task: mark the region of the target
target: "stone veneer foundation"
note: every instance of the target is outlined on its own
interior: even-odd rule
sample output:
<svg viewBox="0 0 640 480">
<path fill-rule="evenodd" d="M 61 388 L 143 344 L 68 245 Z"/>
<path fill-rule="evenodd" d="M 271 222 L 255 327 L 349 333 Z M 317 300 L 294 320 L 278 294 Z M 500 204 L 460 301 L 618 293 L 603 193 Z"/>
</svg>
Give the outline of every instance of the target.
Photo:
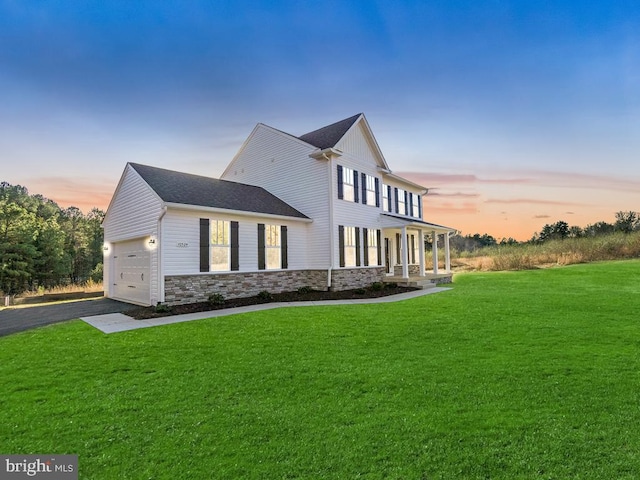
<svg viewBox="0 0 640 480">
<path fill-rule="evenodd" d="M 263 291 L 278 293 L 294 291 L 301 287 L 310 287 L 317 290 L 327 290 L 327 270 L 282 270 L 256 272 L 183 275 L 165 277 L 165 305 L 178 305 L 206 301 L 211 294 L 221 294 L 225 299 L 229 299 L 254 296 Z M 384 272 L 384 267 L 374 268 L 341 269 L 332 271 L 332 290 L 342 290 L 364 287 L 380 280 Z"/>
</svg>

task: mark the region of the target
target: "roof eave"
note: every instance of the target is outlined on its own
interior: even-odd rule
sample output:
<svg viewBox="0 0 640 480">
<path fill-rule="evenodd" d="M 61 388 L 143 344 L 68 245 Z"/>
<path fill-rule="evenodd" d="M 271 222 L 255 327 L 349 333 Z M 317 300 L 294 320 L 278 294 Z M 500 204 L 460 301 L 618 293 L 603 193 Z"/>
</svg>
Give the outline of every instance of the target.
<svg viewBox="0 0 640 480">
<path fill-rule="evenodd" d="M 340 150 L 331 147 L 323 149 L 318 149 L 309 154 L 309 157 L 320 160 L 323 159 L 328 160 L 331 156 L 340 157 L 344 153 Z"/>
<path fill-rule="evenodd" d="M 215 213 L 222 213 L 232 215 L 247 217 L 254 217 L 271 218 L 281 220 L 297 221 L 305 223 L 311 223 L 314 221 L 307 217 L 301 217 L 266 213 L 260 212 L 254 212 L 205 206 L 168 202 L 164 202 L 166 207 L 179 210 L 185 210 Z"/>
</svg>

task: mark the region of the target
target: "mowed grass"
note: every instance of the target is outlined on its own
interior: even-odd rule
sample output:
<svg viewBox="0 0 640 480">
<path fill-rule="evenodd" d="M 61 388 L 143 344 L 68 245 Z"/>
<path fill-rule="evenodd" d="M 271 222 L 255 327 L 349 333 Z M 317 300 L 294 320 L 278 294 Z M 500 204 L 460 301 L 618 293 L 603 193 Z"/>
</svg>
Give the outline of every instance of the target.
<svg viewBox="0 0 640 480">
<path fill-rule="evenodd" d="M 78 453 L 81 478 L 100 479 L 236 479 L 330 478 L 403 479 L 631 479 L 640 476 L 640 261 L 624 261 L 521 272 L 463 274 L 456 277 L 453 290 L 408 301 L 378 305 L 290 308 L 105 335 L 78 320 L 0 339 L 0 453 Z"/>
</svg>

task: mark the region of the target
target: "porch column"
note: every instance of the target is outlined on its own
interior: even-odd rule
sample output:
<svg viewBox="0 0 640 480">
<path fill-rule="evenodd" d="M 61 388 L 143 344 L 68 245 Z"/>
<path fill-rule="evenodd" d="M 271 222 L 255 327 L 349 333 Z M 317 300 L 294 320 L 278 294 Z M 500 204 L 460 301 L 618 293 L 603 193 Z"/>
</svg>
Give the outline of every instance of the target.
<svg viewBox="0 0 640 480">
<path fill-rule="evenodd" d="M 438 247 L 437 243 L 438 241 L 438 237 L 436 231 L 432 231 L 432 244 L 433 266 L 433 273 L 437 275 L 438 273 Z"/>
<path fill-rule="evenodd" d="M 422 229 L 420 229 L 418 237 L 419 247 L 419 276 L 425 276 L 425 253 L 424 234 Z"/>
<path fill-rule="evenodd" d="M 409 278 L 408 259 L 408 250 L 407 231 L 406 227 L 402 227 L 401 239 L 402 265 L 402 278 Z"/>
<path fill-rule="evenodd" d="M 445 257 L 445 269 L 447 273 L 451 272 L 450 252 L 449 231 L 444 234 Z"/>
</svg>

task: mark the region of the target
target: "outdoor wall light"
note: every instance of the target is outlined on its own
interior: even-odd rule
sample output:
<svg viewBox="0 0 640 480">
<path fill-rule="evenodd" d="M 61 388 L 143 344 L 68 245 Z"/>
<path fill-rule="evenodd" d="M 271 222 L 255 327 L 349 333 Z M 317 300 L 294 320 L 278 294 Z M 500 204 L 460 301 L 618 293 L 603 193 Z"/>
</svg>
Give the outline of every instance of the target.
<svg viewBox="0 0 640 480">
<path fill-rule="evenodd" d="M 153 238 L 152 237 L 149 241 L 149 245 L 154 245 L 156 242 L 157 241 Z"/>
</svg>

